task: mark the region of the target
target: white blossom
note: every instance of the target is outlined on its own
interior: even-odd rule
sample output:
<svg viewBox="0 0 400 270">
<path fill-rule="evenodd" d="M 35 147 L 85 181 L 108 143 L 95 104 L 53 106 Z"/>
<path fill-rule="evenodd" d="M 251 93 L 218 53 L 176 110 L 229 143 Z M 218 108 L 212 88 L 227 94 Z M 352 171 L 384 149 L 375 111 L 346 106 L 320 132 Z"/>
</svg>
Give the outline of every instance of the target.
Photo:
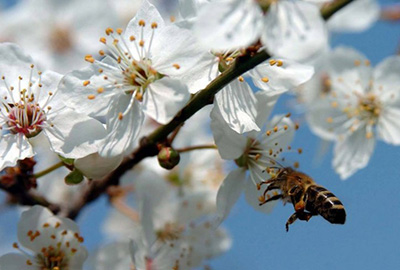
<svg viewBox="0 0 400 270">
<path fill-rule="evenodd" d="M 216 144 L 217 144 L 219 153 L 223 159 L 234 160 L 239 167 L 230 172 L 219 189 L 217 196 L 217 209 L 218 221 L 221 222 L 226 218 L 233 206 L 243 191 L 246 190 L 246 199 L 256 210 L 268 212 L 270 209 L 266 207 L 259 207 L 259 203 L 257 193 L 257 185 L 269 176 L 264 171 L 271 166 L 276 166 L 279 159 L 279 154 L 290 149 L 290 143 L 294 135 L 295 126 L 291 120 L 287 117 L 282 115 L 273 117 L 271 120 L 267 121 L 269 115 L 277 99 L 277 95 L 273 96 L 263 92 L 258 92 L 256 95 L 258 103 L 257 114 L 257 121 L 262 127 L 261 123 L 266 123 L 266 131 L 253 132 L 246 134 L 240 135 L 231 130 L 223 120 L 217 107 L 214 108 L 211 114 L 212 121 L 211 126 Z"/>
<path fill-rule="evenodd" d="M 75 112 L 65 107 L 57 94 L 57 85 L 61 78 L 60 74 L 51 71 L 41 72 L 36 69 L 32 59 L 17 46 L 9 43 L 2 43 L 0 47 L 0 74 L 1 78 L 0 87 L 0 123 L 1 129 L 0 146 L 0 169 L 15 165 L 18 160 L 34 156 L 34 150 L 28 140 L 43 131 L 49 141 L 53 151 L 67 158 L 79 158 L 97 151 L 97 142 L 105 136 L 105 131 L 101 123 L 83 114 Z"/>
<path fill-rule="evenodd" d="M 97 61 L 90 55 L 86 55 L 86 60 L 93 64 L 89 68 L 79 71 L 75 71 L 65 77 L 61 85 L 61 90 L 65 96 L 67 105 L 77 110 L 106 121 L 108 135 L 105 139 L 105 145 L 99 152 L 101 156 L 108 157 L 130 152 L 133 147 L 144 120 L 144 113 L 158 122 L 164 124 L 168 122 L 188 100 L 190 95 L 186 86 L 177 79 L 195 64 L 201 56 L 192 36 L 189 30 L 182 29 L 174 25 L 166 25 L 155 7 L 145 0 L 136 16 L 129 23 L 126 30 L 118 29 L 114 30 L 110 28 L 106 29 L 106 33 L 109 38 L 101 37 L 100 41 L 105 44 L 110 56 L 105 56 L 102 61 Z M 100 52 L 101 56 L 105 54 L 104 50 Z"/>
<path fill-rule="evenodd" d="M 309 108 L 307 115 L 310 126 L 315 133 L 325 139 L 335 141 L 333 166 L 343 179 L 347 178 L 367 165 L 375 145 L 375 138 L 381 139 L 387 143 L 396 145 L 400 144 L 399 136 L 400 130 L 397 119 L 400 113 L 399 82 L 397 73 L 400 67 L 400 59 L 396 56 L 387 58 L 374 69 L 370 66 L 369 60 L 363 55 L 352 49 L 340 47 L 333 51 L 328 59 L 329 66 L 325 73 L 325 83 L 327 87 L 323 96 Z"/>
<path fill-rule="evenodd" d="M 32 270 L 55 269 L 68 269 L 81 270 L 84 262 L 88 255 L 85 247 L 81 245 L 83 238 L 79 233 L 79 227 L 71 220 L 55 216 L 46 208 L 36 205 L 23 213 L 18 224 L 18 239 L 20 244 L 29 251 L 21 249 L 17 243 L 12 246 L 20 252 L 18 253 L 9 253 L 0 257 L 0 268 L 6 270 L 23 269 Z"/>
</svg>

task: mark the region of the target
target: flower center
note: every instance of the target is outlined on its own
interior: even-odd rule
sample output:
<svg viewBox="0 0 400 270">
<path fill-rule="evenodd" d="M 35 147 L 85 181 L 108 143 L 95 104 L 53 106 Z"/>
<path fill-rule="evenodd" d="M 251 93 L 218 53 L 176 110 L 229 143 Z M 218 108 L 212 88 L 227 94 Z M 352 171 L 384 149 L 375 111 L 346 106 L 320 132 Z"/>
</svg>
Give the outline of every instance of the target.
<svg viewBox="0 0 400 270">
<path fill-rule="evenodd" d="M 55 248 L 51 246 L 47 247 L 49 248 L 44 248 L 42 249 L 42 253 L 37 254 L 35 259 L 37 264 L 40 268 L 42 270 L 68 270 L 68 258 L 63 251 Z"/>
<path fill-rule="evenodd" d="M 166 223 L 163 229 L 158 230 L 156 234 L 158 239 L 163 242 L 169 241 L 173 241 L 179 239 L 184 230 L 183 226 L 179 226 L 178 224 L 172 223 Z"/>
<path fill-rule="evenodd" d="M 360 115 L 362 119 L 365 119 L 369 121 L 373 121 L 375 123 L 376 119 L 380 116 L 381 110 L 381 105 L 379 99 L 373 94 L 369 94 L 359 99 L 358 108 L 359 115 Z"/>
<path fill-rule="evenodd" d="M 29 138 L 33 137 L 39 134 L 46 119 L 46 115 L 44 111 L 40 108 L 38 104 L 33 104 L 29 103 L 25 104 L 20 103 L 16 104 L 8 104 L 9 109 L 8 114 L 8 119 L 7 124 L 9 128 L 9 131 L 15 134 L 20 133 L 24 135 Z"/>
</svg>

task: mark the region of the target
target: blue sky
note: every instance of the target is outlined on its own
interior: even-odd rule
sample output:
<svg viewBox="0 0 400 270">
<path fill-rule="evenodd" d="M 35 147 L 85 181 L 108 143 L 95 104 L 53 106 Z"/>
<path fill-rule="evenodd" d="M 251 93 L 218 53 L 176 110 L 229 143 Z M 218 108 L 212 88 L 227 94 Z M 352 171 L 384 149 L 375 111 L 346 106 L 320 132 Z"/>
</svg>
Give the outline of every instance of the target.
<svg viewBox="0 0 400 270">
<path fill-rule="evenodd" d="M 286 220 L 293 212 L 292 206 L 278 203 L 273 212 L 268 215 L 257 212 L 247 204 L 242 196 L 223 225 L 227 227 L 233 239 L 233 247 L 229 252 L 211 261 L 212 268 L 217 270 L 228 269 L 232 270 L 239 269 L 261 270 L 270 269 L 364 269 L 400 269 L 399 251 L 400 247 L 400 173 L 398 167 L 400 159 L 400 148 L 378 142 L 368 167 L 360 171 L 345 181 L 340 180 L 331 167 L 332 148 L 320 163 L 313 162 L 319 145 L 319 139 L 310 132 L 304 123 L 296 135 L 294 146 L 303 147 L 303 153 L 300 157 L 301 169 L 340 198 L 346 208 L 347 218 L 345 225 L 332 225 L 320 217 L 314 217 L 308 222 L 298 221 L 290 227 L 289 233 L 285 231 Z M 371 29 L 363 33 L 336 35 L 332 37 L 333 46 L 342 45 L 352 46 L 366 55 L 374 66 L 386 57 L 396 52 L 400 39 L 400 23 L 387 23 L 379 22 Z M 101 235 L 96 229 L 104 216 L 107 201 L 103 198 L 87 208 L 78 219 L 88 247 L 93 248 L 99 241 Z M 18 215 L 17 211 L 0 208 L 0 239 L 10 247 L 12 242 L 16 240 L 16 224 Z M 275 112 L 285 112 L 289 110 L 288 105 L 293 97 L 285 96 L 279 102 Z M 299 121 L 303 121 L 301 115 L 294 115 Z M 395 1 L 380 1 L 385 4 L 395 3 Z M 0 250 L 5 250 L 3 245 Z"/>
</svg>

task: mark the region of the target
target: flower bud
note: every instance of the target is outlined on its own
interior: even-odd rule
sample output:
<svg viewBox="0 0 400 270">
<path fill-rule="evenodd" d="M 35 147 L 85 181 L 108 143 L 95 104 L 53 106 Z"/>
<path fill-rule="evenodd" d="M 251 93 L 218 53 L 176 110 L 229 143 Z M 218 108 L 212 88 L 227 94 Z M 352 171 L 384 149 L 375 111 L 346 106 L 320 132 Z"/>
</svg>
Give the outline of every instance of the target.
<svg viewBox="0 0 400 270">
<path fill-rule="evenodd" d="M 160 166 L 166 169 L 170 170 L 176 166 L 179 162 L 180 161 L 180 157 L 179 152 L 178 152 L 174 149 L 171 147 L 163 147 L 159 152 L 157 157 L 159 162 Z"/>
</svg>

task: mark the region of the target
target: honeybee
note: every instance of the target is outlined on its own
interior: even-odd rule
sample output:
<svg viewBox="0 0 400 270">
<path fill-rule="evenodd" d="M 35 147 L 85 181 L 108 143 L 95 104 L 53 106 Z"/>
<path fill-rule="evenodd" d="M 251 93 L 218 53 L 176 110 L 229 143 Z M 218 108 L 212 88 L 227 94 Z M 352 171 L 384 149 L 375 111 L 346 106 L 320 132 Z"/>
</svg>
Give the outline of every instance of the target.
<svg viewBox="0 0 400 270">
<path fill-rule="evenodd" d="M 342 202 L 332 193 L 325 188 L 316 184 L 312 178 L 305 174 L 289 167 L 285 167 L 277 170 L 276 174 L 270 179 L 260 183 L 259 188 L 266 183 L 268 186 L 260 198 L 260 206 L 265 204 L 271 201 L 281 199 L 285 202 L 290 202 L 293 204 L 295 212 L 289 218 L 286 223 L 286 231 L 289 231 L 289 225 L 293 223 L 298 219 L 307 221 L 313 216 L 320 215 L 332 224 L 345 224 L 346 213 Z M 276 193 L 271 197 L 266 197 L 269 191 L 279 189 L 281 193 Z"/>
</svg>

